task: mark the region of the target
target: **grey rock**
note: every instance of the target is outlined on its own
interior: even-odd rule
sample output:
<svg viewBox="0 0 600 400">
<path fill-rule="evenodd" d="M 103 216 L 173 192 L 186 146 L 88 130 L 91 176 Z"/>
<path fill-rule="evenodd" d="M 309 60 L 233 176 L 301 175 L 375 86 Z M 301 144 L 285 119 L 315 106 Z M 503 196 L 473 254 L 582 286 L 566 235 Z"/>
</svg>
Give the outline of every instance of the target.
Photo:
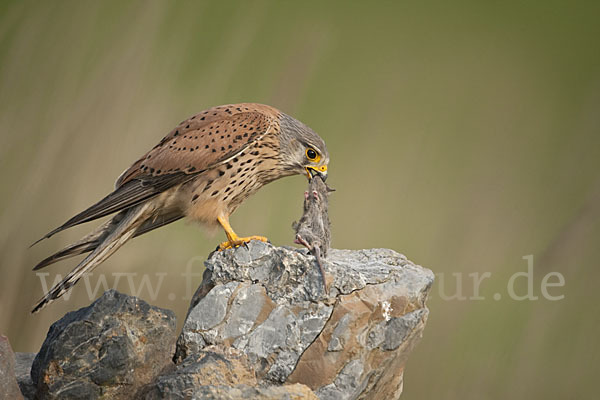
<svg viewBox="0 0 600 400">
<path fill-rule="evenodd" d="M 335 379 L 334 384 L 337 390 L 342 394 L 342 398 L 356 398 L 363 388 L 365 382 L 361 381 L 361 377 L 364 371 L 364 365 L 362 361 L 357 359 L 347 363 Z"/>
<path fill-rule="evenodd" d="M 16 357 L 15 371 L 18 384 L 22 394 L 25 399 L 30 400 L 34 399 L 35 394 L 36 390 L 35 386 L 32 381 L 30 373 L 32 364 L 36 355 L 35 353 L 21 353 L 17 352 L 19 353 L 15 353 Z"/>
<path fill-rule="evenodd" d="M 213 253 L 206 262 L 207 269 L 202 284 L 196 293 L 177 344 L 176 358 L 178 378 L 171 376 L 162 382 L 174 382 L 195 363 L 196 357 L 209 349 L 233 349 L 251 365 L 258 387 L 299 383 L 307 386 L 323 399 L 376 398 L 397 398 L 402 391 L 404 365 L 410 352 L 421 336 L 428 314 L 425 302 L 433 281 L 433 273 L 407 260 L 405 256 L 388 249 L 377 249 L 353 251 L 331 249 L 323 263 L 329 284 L 329 293 L 325 292 L 313 258 L 306 250 L 287 247 L 275 247 L 267 243 L 252 241 L 245 247 Z M 249 393 L 239 386 L 207 384 L 192 391 L 199 398 L 241 398 Z"/>
<path fill-rule="evenodd" d="M 198 387 L 211 386 L 232 386 L 243 384 L 256 386 L 257 382 L 251 367 L 245 355 L 232 348 L 225 349 L 209 347 L 187 358 L 173 370 L 163 374 L 155 380 L 144 393 L 142 397 L 146 399 L 187 399 L 196 396 Z"/>
<path fill-rule="evenodd" d="M 250 360 L 266 368 L 257 368 L 256 371 L 260 377 L 266 372 L 265 378 L 273 382 L 283 383 L 293 370 L 301 355 L 320 333 L 331 314 L 332 307 L 318 304 L 308 304 L 305 309 L 295 313 L 292 307 L 281 305 L 276 308 L 265 322 L 256 328 L 250 335 L 246 346 L 238 348 L 248 354 Z M 271 315 L 276 316 L 271 319 Z"/>
<path fill-rule="evenodd" d="M 318 399 L 308 387 L 299 384 L 291 385 L 259 385 L 251 364 L 245 354 L 231 347 L 207 346 L 205 349 L 196 354 L 190 356 L 177 365 L 175 369 L 160 376 L 140 397 L 149 400 L 167 399 L 172 400 L 197 399 L 282 399 Z"/>
<path fill-rule="evenodd" d="M 290 385 L 276 386 L 274 385 L 257 387 L 245 385 L 237 385 L 232 387 L 220 386 L 206 386 L 198 388 L 191 399 L 222 400 L 245 400 L 249 399 L 260 400 L 318 400 L 318 398 L 306 385 L 296 384 Z"/>
<path fill-rule="evenodd" d="M 426 318 L 428 311 L 425 309 L 420 309 L 400 317 L 392 318 L 386 323 L 385 338 L 380 348 L 385 351 L 389 351 L 396 350 L 417 327 L 421 321 Z"/>
<path fill-rule="evenodd" d="M 227 308 L 227 302 L 229 298 L 238 285 L 235 281 L 228 284 L 217 287 L 210 291 L 201 301 L 201 306 L 194 307 L 190 312 L 188 319 L 189 328 L 195 330 L 207 330 L 214 327 L 222 321 L 225 316 Z"/>
<path fill-rule="evenodd" d="M 334 330 L 330 339 L 328 347 L 328 351 L 333 352 L 338 351 L 342 351 L 346 342 L 348 339 L 349 332 L 348 327 L 349 319 L 350 315 L 346 314 L 339 320 Z"/>
<path fill-rule="evenodd" d="M 191 400 L 246 400 L 250 399 L 255 400 L 318 400 L 318 398 L 306 385 L 297 384 L 277 386 L 273 385 L 265 386 L 252 386 L 239 384 L 232 386 L 219 385 L 199 386 L 193 388 L 183 396 L 170 394 L 165 397 L 148 397 L 148 399 Z"/>
<path fill-rule="evenodd" d="M 231 313 L 230 317 L 231 323 L 226 325 L 223 330 L 223 339 L 234 338 L 239 337 L 249 332 L 253 327 L 263 307 L 266 300 L 263 295 L 263 289 L 258 285 L 249 285 L 241 288 L 234 299 L 231 308 Z M 247 300 L 253 299 L 253 302 Z"/>
<path fill-rule="evenodd" d="M 15 371 L 15 355 L 13 352 L 7 337 L 0 335 L 0 399 L 21 399 L 23 398 L 17 382 Z"/>
<path fill-rule="evenodd" d="M 215 253 L 206 263 L 211 272 L 210 279 L 214 288 L 195 304 L 189 312 L 179 339 L 176 359 L 181 360 L 211 344 L 231 344 L 250 358 L 258 375 L 272 382 L 283 382 L 292 371 L 301 354 L 319 334 L 331 314 L 332 306 L 322 302 L 313 301 L 323 294 L 318 272 L 311 263 L 307 264 L 308 257 L 304 251 L 274 247 L 265 243 L 253 241 L 248 246 L 229 251 Z M 227 316 L 221 324 L 215 326 L 214 319 L 206 315 L 205 308 L 214 305 L 213 292 L 218 292 L 222 304 L 228 305 Z M 317 281 L 310 290 L 305 290 L 305 278 L 299 269 L 310 270 Z M 256 323 L 262 314 L 262 322 Z"/>
<path fill-rule="evenodd" d="M 305 250 L 253 241 L 248 246 L 213 253 L 207 261 L 202 283 L 194 295 L 175 350 L 175 320 L 172 312 L 151 306 L 133 297 L 110 291 L 88 307 L 68 314 L 52 326 L 39 354 L 17 354 L 16 371 L 9 373 L 28 399 L 89 398 L 202 399 L 335 399 L 398 398 L 402 391 L 404 367 L 409 354 L 421 337 L 428 315 L 425 303 L 434 278 L 432 272 L 414 264 L 398 253 L 385 249 L 351 251 L 331 249 L 323 263 L 330 291 L 326 292 L 313 257 Z M 14 358 L 4 358 L 7 367 L 1 371 L 14 369 Z"/>
<path fill-rule="evenodd" d="M 75 398 L 95 399 L 100 397 L 118 399 L 131 398 L 140 388 L 149 383 L 165 368 L 172 364 L 171 359 L 174 348 L 176 322 L 173 312 L 152 306 L 139 299 L 110 290 L 89 306 L 69 313 L 52 325 L 44 342 L 32 365 L 31 378 L 37 389 L 36 397 L 42 399 Z"/>
</svg>

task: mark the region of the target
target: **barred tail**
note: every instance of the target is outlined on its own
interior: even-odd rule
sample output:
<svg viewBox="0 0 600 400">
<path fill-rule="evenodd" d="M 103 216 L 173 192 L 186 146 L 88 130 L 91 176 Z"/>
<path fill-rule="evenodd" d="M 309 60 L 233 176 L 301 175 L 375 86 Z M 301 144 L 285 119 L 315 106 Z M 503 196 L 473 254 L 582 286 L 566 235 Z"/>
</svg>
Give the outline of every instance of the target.
<svg viewBox="0 0 600 400">
<path fill-rule="evenodd" d="M 48 304 L 61 296 L 71 288 L 86 273 L 92 270 L 111 255 L 127 241 L 135 235 L 137 230 L 152 216 L 152 204 L 145 203 L 131 208 L 119 214 L 95 231 L 78 242 L 64 249 L 38 264 L 34 269 L 39 269 L 56 261 L 89 251 L 93 251 L 83 260 L 59 283 L 53 287 L 33 308 L 32 313 L 36 313 Z"/>
</svg>

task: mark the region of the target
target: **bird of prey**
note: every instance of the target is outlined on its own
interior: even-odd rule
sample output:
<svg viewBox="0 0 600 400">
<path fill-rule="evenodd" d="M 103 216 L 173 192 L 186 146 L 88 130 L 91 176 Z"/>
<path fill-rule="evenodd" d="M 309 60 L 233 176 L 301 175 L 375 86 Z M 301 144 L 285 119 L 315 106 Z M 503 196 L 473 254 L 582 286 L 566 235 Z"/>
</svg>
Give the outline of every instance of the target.
<svg viewBox="0 0 600 400">
<path fill-rule="evenodd" d="M 112 214 L 112 218 L 81 239 L 40 262 L 33 270 L 37 270 L 60 260 L 90 252 L 60 283 L 54 286 L 32 309 L 33 314 L 62 295 L 84 275 L 105 260 L 130 239 L 185 217 L 206 225 L 221 225 L 228 240 L 219 245 L 220 250 L 238 246 L 252 240 L 267 241 L 263 236 L 239 237 L 229 224 L 229 217 L 245 199 L 266 184 L 285 176 L 304 174 L 309 180 L 316 175 L 326 178 L 329 157 L 325 143 L 318 134 L 299 121 L 270 106 L 253 103 L 243 103 L 219 106 L 205 110 L 180 123 L 152 149 L 135 162 L 118 177 L 114 191 L 98 202 L 75 216 L 40 239 L 45 239 L 65 229 Z"/>
</svg>

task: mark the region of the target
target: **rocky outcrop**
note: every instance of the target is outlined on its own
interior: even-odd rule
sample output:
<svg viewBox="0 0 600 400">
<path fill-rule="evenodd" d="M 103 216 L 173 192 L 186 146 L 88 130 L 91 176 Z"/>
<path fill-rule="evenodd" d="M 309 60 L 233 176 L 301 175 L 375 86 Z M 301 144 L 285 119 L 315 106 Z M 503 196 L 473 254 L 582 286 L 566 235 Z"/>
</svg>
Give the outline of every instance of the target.
<svg viewBox="0 0 600 400">
<path fill-rule="evenodd" d="M 325 290 L 315 258 L 304 249 L 274 246 L 254 240 L 246 246 L 212 254 L 207 261 L 203 281 L 193 298 L 175 348 L 175 320 L 172 312 L 151 306 L 136 298 L 110 291 L 88 307 L 68 314 L 53 325 L 31 368 L 31 380 L 25 379 L 32 358 L 24 353 L 17 356 L 17 380 L 26 398 L 50 399 L 59 398 L 228 399 L 395 399 L 401 395 L 405 364 L 412 349 L 421 337 L 428 315 L 425 303 L 433 280 L 433 272 L 416 265 L 392 250 L 376 249 L 355 251 L 331 249 L 323 263 L 329 292 Z"/>
<path fill-rule="evenodd" d="M 248 247 L 213 254 L 206 263 L 207 269 L 203 282 L 193 301 L 177 344 L 176 361 L 185 364 L 188 359 L 210 347 L 221 349 L 233 348 L 247 357 L 254 370 L 259 385 L 299 383 L 306 385 L 322 399 L 367 398 L 397 398 L 401 392 L 404 365 L 411 350 L 421 336 L 428 314 L 425 302 L 434 277 L 431 271 L 419 267 L 392 250 L 378 249 L 356 251 L 332 249 L 324 263 L 329 287 L 329 295 L 325 292 L 314 258 L 304 250 L 274 246 L 260 242 L 251 242 Z"/>
<path fill-rule="evenodd" d="M 88 399 L 102 398 L 121 399 L 129 399 L 141 388 L 155 379 L 164 368 L 172 364 L 171 355 L 174 350 L 176 322 L 173 312 L 152 306 L 134 297 L 124 295 L 115 291 L 108 291 L 91 305 L 74 312 L 69 313 L 52 325 L 41 349 L 34 360 L 30 376 L 37 389 L 37 397 L 43 399 L 83 398 Z"/>
</svg>

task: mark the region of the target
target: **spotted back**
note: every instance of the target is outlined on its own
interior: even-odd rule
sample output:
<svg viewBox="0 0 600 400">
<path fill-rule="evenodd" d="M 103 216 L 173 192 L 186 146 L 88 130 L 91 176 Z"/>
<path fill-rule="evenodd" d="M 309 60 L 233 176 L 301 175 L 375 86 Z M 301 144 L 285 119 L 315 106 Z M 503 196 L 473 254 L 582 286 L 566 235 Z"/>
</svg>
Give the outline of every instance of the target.
<svg viewBox="0 0 600 400">
<path fill-rule="evenodd" d="M 131 180 L 138 178 L 150 178 L 164 175 L 184 173 L 193 174 L 209 169 L 226 161 L 260 138 L 267 133 L 277 129 L 280 112 L 274 108 L 264 105 L 252 103 L 244 103 L 215 107 L 201 112 L 182 122 L 176 127 L 152 149 L 121 174 L 116 183 L 117 188 Z"/>
</svg>

